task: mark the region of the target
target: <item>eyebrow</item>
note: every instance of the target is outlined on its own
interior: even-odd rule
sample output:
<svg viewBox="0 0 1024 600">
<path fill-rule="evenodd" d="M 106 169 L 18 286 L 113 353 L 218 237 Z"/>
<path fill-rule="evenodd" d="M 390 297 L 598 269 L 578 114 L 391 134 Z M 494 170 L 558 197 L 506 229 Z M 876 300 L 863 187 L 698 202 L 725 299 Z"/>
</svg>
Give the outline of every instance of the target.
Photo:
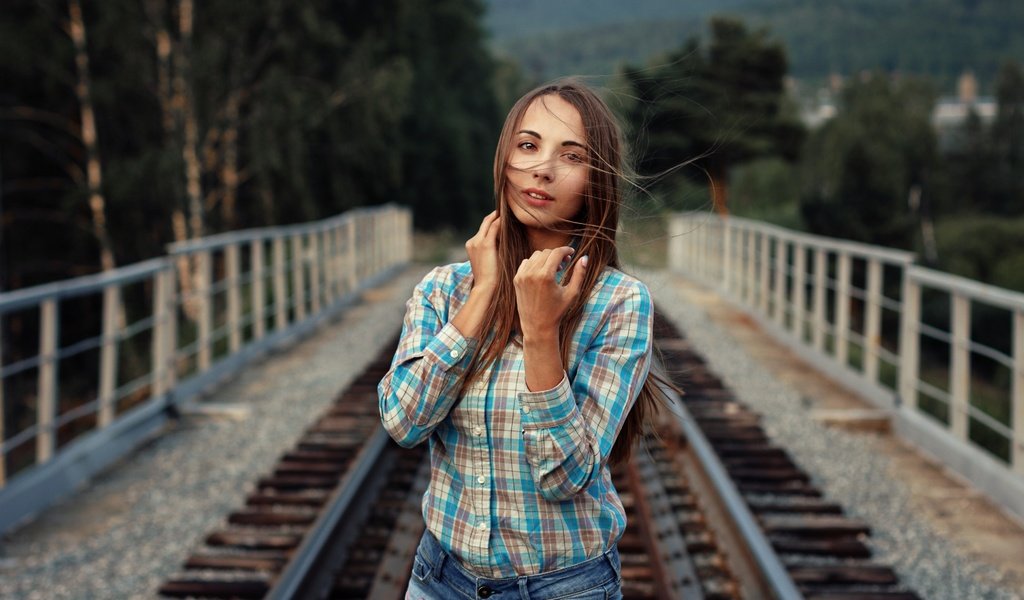
<svg viewBox="0 0 1024 600">
<path fill-rule="evenodd" d="M 573 146 L 578 147 L 585 150 L 587 149 L 585 145 L 576 141 L 569 140 L 562 142 L 561 146 Z M 522 134 L 526 134 L 534 137 L 538 139 L 543 139 L 541 135 L 535 131 L 523 129 L 516 133 Z"/>
</svg>

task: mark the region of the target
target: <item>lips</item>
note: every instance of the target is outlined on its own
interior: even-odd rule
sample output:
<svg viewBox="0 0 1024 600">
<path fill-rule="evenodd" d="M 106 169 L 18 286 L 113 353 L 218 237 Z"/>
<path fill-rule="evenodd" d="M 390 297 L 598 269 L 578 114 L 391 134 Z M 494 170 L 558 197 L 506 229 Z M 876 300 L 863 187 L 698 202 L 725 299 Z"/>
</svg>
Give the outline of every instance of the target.
<svg viewBox="0 0 1024 600">
<path fill-rule="evenodd" d="M 521 196 L 527 204 L 537 207 L 542 207 L 547 205 L 554 201 L 554 197 L 540 189 L 532 188 L 528 188 L 521 191 Z"/>
</svg>

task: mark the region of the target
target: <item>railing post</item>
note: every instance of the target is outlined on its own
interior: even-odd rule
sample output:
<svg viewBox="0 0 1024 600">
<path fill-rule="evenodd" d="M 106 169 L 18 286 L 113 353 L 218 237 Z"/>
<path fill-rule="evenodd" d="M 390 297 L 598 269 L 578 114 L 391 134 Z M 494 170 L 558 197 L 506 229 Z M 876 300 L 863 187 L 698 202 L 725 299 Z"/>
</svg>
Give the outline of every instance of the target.
<svg viewBox="0 0 1024 600">
<path fill-rule="evenodd" d="M 1012 460 L 1013 470 L 1019 475 L 1024 475 L 1024 310 L 1019 309 L 1014 311 L 1013 340 L 1013 377 L 1011 389 L 1011 409 L 1013 416 L 1013 425 Z"/>
<path fill-rule="evenodd" d="M 321 283 L 320 279 L 321 275 L 320 233 L 315 231 L 310 233 L 308 240 L 309 246 L 308 252 L 311 257 L 310 263 L 311 301 L 311 310 L 314 315 L 320 313 L 321 303 Z"/>
<path fill-rule="evenodd" d="M 837 257 L 837 281 L 835 303 L 834 352 L 836 360 L 840 365 L 846 367 L 848 362 L 848 338 L 850 315 L 851 258 L 848 252 L 840 251 Z M 865 354 L 862 348 L 862 365 L 864 364 Z M 869 344 L 865 338 L 865 347 Z"/>
<path fill-rule="evenodd" d="M 6 412 L 4 394 L 4 379 L 0 374 L 0 487 L 6 485 L 6 454 L 2 449 L 2 442 L 6 439 L 5 428 L 5 417 Z M 3 321 L 4 314 L 0 312 L 0 373 L 2 373 L 3 367 L 3 357 L 2 353 L 3 345 L 3 334 L 4 330 Z"/>
<path fill-rule="evenodd" d="M 170 388 L 168 380 L 170 338 L 168 334 L 170 329 L 169 319 L 171 313 L 169 304 L 171 287 L 174 280 L 173 266 L 172 268 L 157 271 L 154 276 L 153 307 L 154 329 L 151 341 L 151 347 L 152 397 L 159 397 L 165 394 Z"/>
<path fill-rule="evenodd" d="M 771 281 L 770 273 L 771 259 L 770 240 L 767 232 L 762 229 L 759 234 L 760 246 L 759 258 L 760 276 L 760 288 L 758 302 L 761 314 L 767 316 L 769 312 L 770 285 Z"/>
<path fill-rule="evenodd" d="M 250 254 L 250 260 L 252 288 L 251 309 L 253 328 L 253 339 L 258 340 L 264 338 L 266 326 L 265 317 L 264 260 L 264 241 L 261 237 L 251 241 Z"/>
<path fill-rule="evenodd" d="M 815 251 L 813 313 L 813 346 L 820 353 L 824 352 L 824 338 L 826 326 L 826 313 L 827 259 L 826 250 L 822 247 L 816 247 Z"/>
<path fill-rule="evenodd" d="M 48 298 L 40 304 L 41 320 L 39 351 L 40 361 L 38 370 L 37 427 L 37 453 L 36 460 L 37 464 L 50 460 L 56 448 L 56 433 L 54 426 L 56 414 L 58 391 L 58 364 L 57 353 L 59 324 L 57 299 Z"/>
<path fill-rule="evenodd" d="M 798 342 L 803 343 L 805 326 L 804 319 L 806 308 L 805 294 L 806 290 L 805 282 L 806 272 L 806 250 L 803 242 L 795 242 L 793 246 L 794 250 L 793 285 L 794 291 L 793 295 L 792 328 Z"/>
<path fill-rule="evenodd" d="M 345 261 L 344 261 L 346 276 L 346 293 L 352 293 L 356 288 L 358 284 L 358 262 L 356 254 L 356 237 L 357 233 L 356 220 L 356 215 L 346 215 L 346 230 Z"/>
<path fill-rule="evenodd" d="M 103 295 L 101 352 L 100 360 L 98 428 L 107 427 L 113 420 L 115 410 L 114 397 L 117 375 L 119 322 L 120 308 L 120 296 L 118 284 L 110 284 L 104 288 Z"/>
<path fill-rule="evenodd" d="M 306 315 L 304 282 L 305 276 L 305 259 L 303 247 L 303 235 L 299 233 L 293 233 L 291 236 L 291 261 L 294 303 L 295 312 L 294 314 L 295 322 L 302 321 Z"/>
<path fill-rule="evenodd" d="M 754 306 L 755 302 L 756 284 L 756 235 L 753 229 L 748 225 L 745 231 L 745 253 L 746 260 L 744 274 L 744 304 L 750 307 Z"/>
<path fill-rule="evenodd" d="M 199 295 L 198 372 L 206 372 L 211 366 L 211 338 L 213 314 L 212 281 L 212 258 L 210 250 L 203 250 L 198 253 L 197 275 L 199 280 L 195 290 Z"/>
<path fill-rule="evenodd" d="M 177 382 L 178 370 L 177 358 L 178 348 L 178 307 L 182 304 L 183 300 L 180 296 L 175 268 L 173 261 L 169 269 L 167 284 L 167 305 L 168 315 L 166 323 L 166 347 L 168 354 L 166 359 L 167 371 L 165 379 L 168 391 L 174 388 Z"/>
<path fill-rule="evenodd" d="M 732 257 L 732 230 L 727 219 L 720 219 L 722 230 L 721 238 L 723 246 L 723 251 L 722 284 L 726 293 L 730 293 L 733 288 L 733 283 L 732 278 L 733 274 Z"/>
<path fill-rule="evenodd" d="M 788 250 L 788 246 L 785 240 L 780 236 L 775 236 L 775 298 L 773 314 L 775 322 L 784 327 L 785 319 L 786 291 L 787 282 Z"/>
<path fill-rule="evenodd" d="M 957 439 L 964 441 L 968 439 L 969 402 L 970 340 L 970 300 L 959 292 L 951 292 L 951 317 L 952 329 L 950 383 L 950 430 Z"/>
<path fill-rule="evenodd" d="M 225 248 L 227 288 L 227 322 L 229 334 L 229 354 L 235 354 L 241 347 L 241 305 L 240 301 L 241 289 L 239 248 L 237 243 L 232 243 Z"/>
<path fill-rule="evenodd" d="M 882 264 L 877 258 L 869 258 L 868 263 L 866 301 L 866 318 L 864 336 L 864 372 L 865 378 L 873 383 L 878 381 L 879 359 L 879 352 L 881 341 L 882 278 Z"/>
<path fill-rule="evenodd" d="M 918 325 L 920 321 L 921 290 L 919 285 L 913 278 L 909 269 L 905 268 L 903 273 L 902 308 L 900 315 L 900 338 L 899 342 L 900 354 L 900 374 L 899 395 L 903 404 L 911 409 L 916 409 L 918 405 L 917 388 L 919 361 L 919 337 Z"/>
<path fill-rule="evenodd" d="M 288 307 L 289 299 L 287 294 L 287 290 L 285 270 L 285 257 L 284 240 L 282 236 L 278 235 L 273 240 L 274 297 L 275 315 L 275 326 L 278 331 L 282 331 L 287 327 L 288 317 Z"/>
</svg>

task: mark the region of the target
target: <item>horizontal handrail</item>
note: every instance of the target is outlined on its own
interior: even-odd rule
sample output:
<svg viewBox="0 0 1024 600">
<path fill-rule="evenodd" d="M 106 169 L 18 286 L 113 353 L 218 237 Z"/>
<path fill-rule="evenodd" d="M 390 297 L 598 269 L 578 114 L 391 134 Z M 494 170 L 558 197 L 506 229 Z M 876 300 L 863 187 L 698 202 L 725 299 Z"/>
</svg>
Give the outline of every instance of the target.
<svg viewBox="0 0 1024 600">
<path fill-rule="evenodd" d="M 168 246 L 168 255 L 101 273 L 0 294 L 0 332 L 11 361 L 0 355 L 0 519 L 0 533 L 26 515 L 37 511 L 131 448 L 158 426 L 170 406 L 185 402 L 275 344 L 307 332 L 354 298 L 357 291 L 389 270 L 408 261 L 411 254 L 411 214 L 408 209 L 387 205 L 354 210 L 317 222 L 220 234 Z M 82 371 L 86 361 L 94 361 L 98 369 Z"/>
<path fill-rule="evenodd" d="M 1024 516 L 1024 294 L 915 265 L 913 253 L 809 234 L 737 217 L 722 218 L 708 213 L 682 213 L 671 216 L 669 265 L 711 285 L 758 316 L 771 331 L 817 365 L 895 414 L 907 435 L 963 472 L 1019 515 Z M 982 305 L 1009 318 L 1011 327 L 1002 340 L 972 338 L 973 306 Z M 979 370 L 972 358 L 986 358 L 994 368 L 1009 373 L 1009 391 Z M 948 378 L 948 392 L 928 382 Z M 923 289 L 930 292 L 925 305 L 922 300 Z M 1010 415 L 1006 423 L 993 415 Z M 949 298 L 948 308 L 941 301 L 943 293 Z"/>
</svg>

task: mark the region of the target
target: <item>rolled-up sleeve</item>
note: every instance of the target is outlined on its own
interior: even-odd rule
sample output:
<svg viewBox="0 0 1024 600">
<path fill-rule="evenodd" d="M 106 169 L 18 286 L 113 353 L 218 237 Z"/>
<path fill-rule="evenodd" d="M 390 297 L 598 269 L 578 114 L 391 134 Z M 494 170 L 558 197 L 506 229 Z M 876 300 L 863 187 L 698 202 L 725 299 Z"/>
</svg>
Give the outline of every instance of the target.
<svg viewBox="0 0 1024 600">
<path fill-rule="evenodd" d="M 649 292 L 643 284 L 637 282 L 622 292 L 622 297 L 610 303 L 602 326 L 582 356 L 571 379 L 567 375 L 551 390 L 520 393 L 518 397 L 524 446 L 535 484 L 545 498 L 555 501 L 568 499 L 586 488 L 598 475 L 649 373 L 651 357 L 653 308 Z"/>
<path fill-rule="evenodd" d="M 424 441 L 447 415 L 457 399 L 458 384 L 475 349 L 475 340 L 464 337 L 455 326 L 447 322 L 449 290 L 442 289 L 446 281 L 439 267 L 426 276 L 415 289 L 407 304 L 400 341 L 390 369 L 378 385 L 379 410 L 383 426 L 397 443 L 404 447 L 411 447 Z"/>
</svg>

